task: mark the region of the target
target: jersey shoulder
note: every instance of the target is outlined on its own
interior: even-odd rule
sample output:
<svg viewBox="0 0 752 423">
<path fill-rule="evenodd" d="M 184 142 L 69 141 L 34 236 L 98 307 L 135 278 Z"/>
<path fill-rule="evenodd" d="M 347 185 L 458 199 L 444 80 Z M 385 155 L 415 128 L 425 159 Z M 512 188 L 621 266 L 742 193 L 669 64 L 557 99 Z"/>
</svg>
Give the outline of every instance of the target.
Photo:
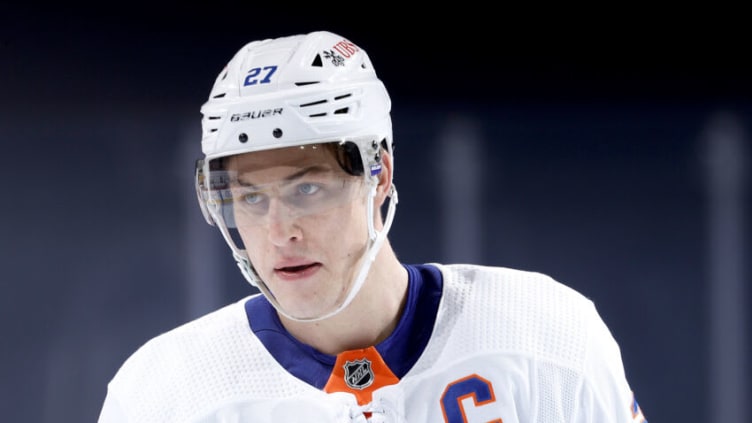
<svg viewBox="0 0 752 423">
<path fill-rule="evenodd" d="M 183 421 L 190 416 L 194 416 L 222 401 L 234 398 L 251 398 L 264 397 L 272 387 L 279 392 L 295 392 L 305 385 L 285 371 L 266 350 L 251 330 L 245 313 L 244 300 L 231 304 L 152 338 L 139 348 L 126 360 L 108 385 L 108 396 L 112 396 L 138 421 Z"/>
<path fill-rule="evenodd" d="M 455 329 L 451 336 L 463 338 L 452 345 L 467 345 L 471 350 L 459 352 L 465 354 L 475 351 L 501 351 L 510 354 L 555 362 L 563 366 L 580 368 L 585 360 L 591 331 L 591 320 L 600 319 L 592 301 L 579 292 L 543 273 L 500 267 L 455 264 L 457 265 L 439 265 L 444 279 L 444 294 L 440 311 L 441 324 Z"/>
<path fill-rule="evenodd" d="M 163 366 L 168 362 L 180 362 L 184 364 L 193 359 L 200 359 L 205 357 L 212 345 L 217 346 L 224 345 L 227 339 L 249 331 L 243 308 L 242 302 L 228 305 L 153 337 L 136 350 L 124 363 L 117 376 L 125 373 L 143 371 L 143 367 Z M 247 343 L 253 344 L 253 337 L 239 336 Z"/>
<path fill-rule="evenodd" d="M 474 300 L 479 300 L 481 304 L 485 304 L 505 313 L 520 312 L 524 310 L 535 311 L 542 307 L 555 305 L 591 313 L 594 306 L 592 301 L 580 292 L 544 273 L 505 267 L 500 267 L 476 265 L 451 264 L 438 266 L 441 271 L 450 294 L 465 295 L 471 295 Z M 504 309 L 498 309 L 502 304 Z"/>
</svg>

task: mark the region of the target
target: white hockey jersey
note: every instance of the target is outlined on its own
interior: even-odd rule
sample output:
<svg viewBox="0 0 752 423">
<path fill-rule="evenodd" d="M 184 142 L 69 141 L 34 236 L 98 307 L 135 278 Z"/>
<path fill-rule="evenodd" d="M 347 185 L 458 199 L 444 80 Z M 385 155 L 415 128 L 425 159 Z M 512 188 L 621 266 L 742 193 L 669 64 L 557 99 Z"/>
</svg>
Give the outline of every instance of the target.
<svg viewBox="0 0 752 423">
<path fill-rule="evenodd" d="M 110 382 L 98 423 L 197 423 L 338 422 L 555 423 L 636 423 L 645 421 L 625 376 L 619 347 L 589 299 L 543 274 L 496 267 L 433 264 L 429 265 L 405 265 L 409 274 L 408 300 L 402 317 L 393 333 L 379 345 L 334 356 L 323 354 L 298 341 L 285 331 L 271 305 L 260 295 L 248 297 L 150 340 L 131 356 Z"/>
</svg>

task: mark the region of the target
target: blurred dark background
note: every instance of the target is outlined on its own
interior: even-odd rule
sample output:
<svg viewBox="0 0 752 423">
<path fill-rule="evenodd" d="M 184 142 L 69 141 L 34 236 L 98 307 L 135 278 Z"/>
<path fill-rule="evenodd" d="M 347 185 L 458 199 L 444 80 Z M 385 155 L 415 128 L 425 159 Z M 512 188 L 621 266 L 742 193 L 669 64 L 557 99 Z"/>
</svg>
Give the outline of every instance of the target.
<svg viewBox="0 0 752 423">
<path fill-rule="evenodd" d="M 0 11 L 0 137 L 6 161 L 0 231 L 0 329 L 4 340 L 0 356 L 0 413 L 4 421 L 43 422 L 95 422 L 110 379 L 127 356 L 151 337 L 252 292 L 238 271 L 218 232 L 204 223 L 193 194 L 193 162 L 200 154 L 200 107 L 226 61 L 248 41 L 324 29 L 340 33 L 366 50 L 392 95 L 399 205 L 391 239 L 403 262 L 473 262 L 544 271 L 593 299 L 620 345 L 629 380 L 650 422 L 697 421 L 749 422 L 749 329 L 750 135 L 752 128 L 752 66 L 748 63 L 749 37 L 736 10 L 698 10 L 690 16 L 650 11 L 539 10 L 529 14 L 468 6 L 414 12 L 374 5 L 325 4 L 305 10 L 286 5 L 275 8 L 246 3 L 172 7 L 130 2 L 98 8 L 72 4 L 6 4 Z"/>
</svg>

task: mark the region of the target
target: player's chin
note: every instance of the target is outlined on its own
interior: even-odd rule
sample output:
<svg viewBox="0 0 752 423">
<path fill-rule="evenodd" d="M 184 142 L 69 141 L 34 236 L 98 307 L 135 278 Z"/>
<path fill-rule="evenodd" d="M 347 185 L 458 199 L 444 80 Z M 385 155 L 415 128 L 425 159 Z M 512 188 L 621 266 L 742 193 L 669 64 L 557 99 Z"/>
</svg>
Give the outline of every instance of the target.
<svg viewBox="0 0 752 423">
<path fill-rule="evenodd" d="M 329 311 L 324 308 L 315 307 L 308 304 L 304 305 L 296 304 L 288 304 L 290 305 L 281 304 L 281 306 L 286 315 L 298 320 L 314 320 L 326 315 Z"/>
<path fill-rule="evenodd" d="M 288 316 L 302 320 L 317 319 L 330 314 L 338 308 L 338 303 L 331 298 L 322 297 L 320 292 L 305 294 L 301 292 L 295 292 L 285 297 L 280 303 L 280 305 Z"/>
</svg>

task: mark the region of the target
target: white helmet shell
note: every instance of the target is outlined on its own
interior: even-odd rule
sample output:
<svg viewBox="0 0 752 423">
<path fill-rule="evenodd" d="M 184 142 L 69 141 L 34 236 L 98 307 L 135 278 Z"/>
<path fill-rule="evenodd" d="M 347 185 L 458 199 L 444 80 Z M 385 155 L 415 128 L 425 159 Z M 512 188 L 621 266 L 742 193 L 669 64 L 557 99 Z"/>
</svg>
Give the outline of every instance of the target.
<svg viewBox="0 0 752 423">
<path fill-rule="evenodd" d="M 342 140 L 369 142 L 385 140 L 391 154 L 392 129 L 390 115 L 391 102 L 383 83 L 378 79 L 368 56 L 364 50 L 341 36 L 324 31 L 307 34 L 250 42 L 239 50 L 216 79 L 208 101 L 202 107 L 202 149 L 208 161 L 217 157 L 276 148 Z"/>
</svg>

